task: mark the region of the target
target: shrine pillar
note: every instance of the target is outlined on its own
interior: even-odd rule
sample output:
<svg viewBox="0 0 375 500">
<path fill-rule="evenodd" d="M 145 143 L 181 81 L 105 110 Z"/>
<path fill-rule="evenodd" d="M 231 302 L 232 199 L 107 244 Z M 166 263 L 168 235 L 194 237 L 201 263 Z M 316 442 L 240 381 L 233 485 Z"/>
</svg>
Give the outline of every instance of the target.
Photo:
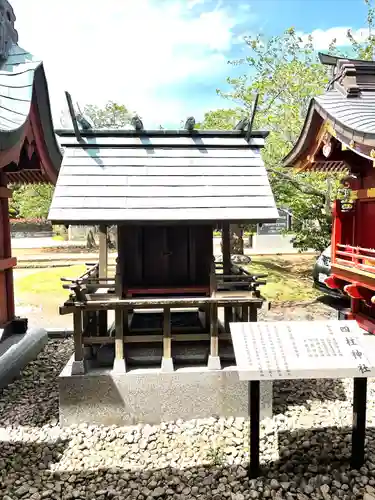
<svg viewBox="0 0 375 500">
<path fill-rule="evenodd" d="M 14 320 L 15 314 L 14 294 L 13 283 L 13 268 L 17 263 L 16 258 L 12 258 L 11 253 L 11 237 L 9 215 L 9 199 L 11 196 L 11 192 L 7 187 L 7 181 L 4 173 L 0 172 L 0 328 L 4 328 L 8 324 Z"/>
</svg>

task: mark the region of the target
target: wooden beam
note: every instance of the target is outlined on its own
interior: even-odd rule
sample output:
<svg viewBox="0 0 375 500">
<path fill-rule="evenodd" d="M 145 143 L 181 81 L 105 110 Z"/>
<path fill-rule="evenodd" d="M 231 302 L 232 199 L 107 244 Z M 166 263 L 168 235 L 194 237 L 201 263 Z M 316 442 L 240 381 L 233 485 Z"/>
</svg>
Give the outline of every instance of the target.
<svg viewBox="0 0 375 500">
<path fill-rule="evenodd" d="M 210 356 L 214 358 L 217 358 L 219 354 L 218 347 L 219 343 L 218 342 L 218 309 L 216 305 L 217 304 L 212 304 L 211 307 L 210 314 L 211 312 L 210 333 Z"/>
<path fill-rule="evenodd" d="M 72 366 L 72 375 L 80 375 L 85 373 L 84 360 L 83 334 L 82 310 L 75 310 L 73 317 L 73 328 L 74 350 L 74 360 Z"/>
<path fill-rule="evenodd" d="M 171 311 L 169 307 L 164 308 L 164 316 L 163 339 L 163 354 L 164 358 L 168 359 L 171 358 L 172 354 L 171 347 Z"/>
<path fill-rule="evenodd" d="M 227 275 L 231 274 L 231 266 L 230 243 L 230 225 L 228 222 L 224 222 L 222 226 L 222 246 L 223 268 L 223 274 L 227 274 Z"/>
<path fill-rule="evenodd" d="M 228 222 L 224 222 L 222 228 L 222 246 L 223 268 L 223 275 L 230 275 L 232 266 L 231 265 L 231 260 L 230 237 L 230 225 Z M 229 324 L 232 320 L 232 309 L 229 307 L 224 307 L 224 318 L 225 330 L 229 332 Z"/>
<path fill-rule="evenodd" d="M 100 225 L 99 228 L 99 278 L 107 278 L 108 266 L 108 258 L 107 235 L 107 225 Z"/>
<path fill-rule="evenodd" d="M 9 188 L 1 186 L 0 187 L 0 199 L 11 198 L 12 196 L 12 192 Z"/>
<path fill-rule="evenodd" d="M 125 373 L 126 369 L 124 353 L 124 311 L 120 309 L 115 311 L 115 357 L 113 369 L 116 372 L 121 373 Z M 126 322 L 127 320 L 127 313 L 126 315 Z"/>
<path fill-rule="evenodd" d="M 163 328 L 163 353 L 161 369 L 164 371 L 173 372 L 174 370 L 172 355 L 171 344 L 171 311 L 169 307 L 164 307 Z"/>
<path fill-rule="evenodd" d="M 17 264 L 17 258 L 15 257 L 10 257 L 8 258 L 0 259 L 0 271 L 2 271 L 10 269 L 16 266 Z"/>
<path fill-rule="evenodd" d="M 147 335 L 134 335 L 124 336 L 124 344 L 137 343 L 163 343 L 163 335 L 157 334 L 149 334 Z M 210 341 L 210 333 L 188 333 L 182 334 L 171 334 L 171 340 L 174 342 L 191 342 Z M 90 345 L 113 344 L 115 343 L 115 337 L 112 336 L 96 337 L 85 336 L 83 340 L 84 345 Z M 231 335 L 224 333 L 220 335 L 220 340 L 231 341 Z"/>
<path fill-rule="evenodd" d="M 65 91 L 66 98 L 70 115 L 71 117 L 72 122 L 74 131 L 77 141 L 81 141 L 83 139 L 82 138 L 78 125 L 71 96 L 69 92 Z"/>
<path fill-rule="evenodd" d="M 253 128 L 255 117 L 257 110 L 259 98 L 259 94 L 257 93 L 256 93 L 253 107 L 246 135 L 246 138 L 247 142 L 250 142 L 252 130 Z"/>
</svg>

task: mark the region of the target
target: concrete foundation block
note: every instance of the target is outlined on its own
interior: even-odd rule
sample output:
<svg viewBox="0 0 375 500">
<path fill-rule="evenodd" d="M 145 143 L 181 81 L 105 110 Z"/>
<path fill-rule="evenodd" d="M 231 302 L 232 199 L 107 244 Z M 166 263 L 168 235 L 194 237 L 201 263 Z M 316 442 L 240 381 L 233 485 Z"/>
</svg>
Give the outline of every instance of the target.
<svg viewBox="0 0 375 500">
<path fill-rule="evenodd" d="M 46 330 L 39 328 L 41 329 L 29 329 L 26 333 L 14 334 L 4 339 L 0 344 L 0 388 L 6 387 L 11 382 L 15 379 L 26 365 L 37 357 L 40 352 L 48 342 L 48 336 Z"/>
<path fill-rule="evenodd" d="M 219 370 L 210 370 L 206 367 L 194 367 L 177 369 L 172 372 L 164 372 L 159 368 L 135 369 L 122 374 L 115 373 L 110 369 L 89 369 L 86 374 L 72 376 L 70 362 L 59 376 L 60 410 L 60 422 L 62 426 L 85 423 L 95 425 L 135 425 L 141 423 L 157 424 L 180 419 L 185 420 L 214 417 L 247 417 L 249 413 L 249 383 L 239 380 L 236 366 Z M 272 382 L 261 382 L 261 418 L 272 417 Z"/>
<path fill-rule="evenodd" d="M 82 361 L 72 361 L 71 368 L 72 375 L 83 375 L 85 372 L 86 371 L 85 367 L 85 363 L 82 359 Z"/>
<path fill-rule="evenodd" d="M 125 360 L 115 359 L 113 363 L 112 373 L 115 374 L 125 374 L 126 372 L 126 365 Z"/>
<path fill-rule="evenodd" d="M 162 360 L 161 367 L 161 371 L 164 372 L 173 372 L 174 370 L 173 358 L 167 358 L 163 357 Z"/>
<path fill-rule="evenodd" d="M 220 357 L 218 356 L 213 356 L 209 355 L 208 360 L 208 365 L 207 365 L 209 370 L 221 370 L 221 364 Z"/>
</svg>

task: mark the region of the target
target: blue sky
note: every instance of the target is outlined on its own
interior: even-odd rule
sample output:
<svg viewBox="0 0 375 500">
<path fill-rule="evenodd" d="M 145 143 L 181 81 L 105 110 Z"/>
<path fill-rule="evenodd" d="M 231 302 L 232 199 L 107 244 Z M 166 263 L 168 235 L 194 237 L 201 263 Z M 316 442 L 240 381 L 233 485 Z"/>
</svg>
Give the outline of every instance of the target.
<svg viewBox="0 0 375 500">
<path fill-rule="evenodd" d="M 65 105 L 63 90 L 70 90 L 74 100 L 82 104 L 103 104 L 110 99 L 119 102 L 141 115 L 146 127 L 151 128 L 160 124 L 167 127 L 176 127 L 191 113 L 199 120 L 203 117 L 204 112 L 221 107 L 229 107 L 229 103 L 216 95 L 216 88 L 226 89 L 226 78 L 235 70 L 226 62 L 234 58 L 245 56 L 247 51 L 242 36 L 260 33 L 273 36 L 292 26 L 302 34 L 313 33 L 316 48 L 320 50 L 327 48 L 332 38 L 336 37 L 339 43 L 344 43 L 347 29 L 351 28 L 362 35 L 367 11 L 362 0 L 54 0 L 11 0 L 17 18 L 16 25 L 19 35 L 19 42 L 22 47 L 43 59 L 49 86 L 52 109 L 56 128 L 60 126 L 60 114 Z"/>
</svg>

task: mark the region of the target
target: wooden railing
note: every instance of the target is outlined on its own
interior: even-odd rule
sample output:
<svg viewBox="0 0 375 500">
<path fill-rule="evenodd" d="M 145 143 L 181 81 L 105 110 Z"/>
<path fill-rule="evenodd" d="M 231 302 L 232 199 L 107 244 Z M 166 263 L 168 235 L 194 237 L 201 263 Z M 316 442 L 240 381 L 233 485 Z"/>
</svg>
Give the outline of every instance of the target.
<svg viewBox="0 0 375 500">
<path fill-rule="evenodd" d="M 362 247 L 348 245 L 342 244 L 337 244 L 334 250 L 332 262 L 335 264 L 349 268 L 363 271 L 375 274 L 375 249 L 371 249 Z"/>
<path fill-rule="evenodd" d="M 267 275 L 253 275 L 239 266 L 233 266 L 232 270 L 233 274 L 223 275 L 220 264 L 213 266 L 212 270 L 209 296 L 189 297 L 155 297 L 123 298 L 121 276 L 118 268 L 110 277 L 99 278 L 98 264 L 92 265 L 78 278 L 62 278 L 64 288 L 72 290 L 70 297 L 60 309 L 60 314 L 73 314 L 75 351 L 74 358 L 74 373 L 85 373 L 84 346 L 115 344 L 115 358 L 114 369 L 121 372 L 125 371 L 124 345 L 136 342 L 162 342 L 163 347 L 162 362 L 162 369 L 173 370 L 172 349 L 172 341 L 210 341 L 208 368 L 220 369 L 219 344 L 219 337 L 227 340 L 231 339 L 226 324 L 220 334 L 218 313 L 219 307 L 231 311 L 231 321 L 256 321 L 258 308 L 264 303 L 258 288 L 266 282 L 262 279 Z M 150 309 L 160 311 L 163 316 L 163 325 L 159 335 L 155 330 L 148 335 L 129 330 L 130 316 L 135 309 Z M 171 313 L 180 308 L 204 311 L 206 322 L 204 331 L 172 332 Z M 114 311 L 114 327 L 108 328 L 108 311 Z"/>
</svg>

